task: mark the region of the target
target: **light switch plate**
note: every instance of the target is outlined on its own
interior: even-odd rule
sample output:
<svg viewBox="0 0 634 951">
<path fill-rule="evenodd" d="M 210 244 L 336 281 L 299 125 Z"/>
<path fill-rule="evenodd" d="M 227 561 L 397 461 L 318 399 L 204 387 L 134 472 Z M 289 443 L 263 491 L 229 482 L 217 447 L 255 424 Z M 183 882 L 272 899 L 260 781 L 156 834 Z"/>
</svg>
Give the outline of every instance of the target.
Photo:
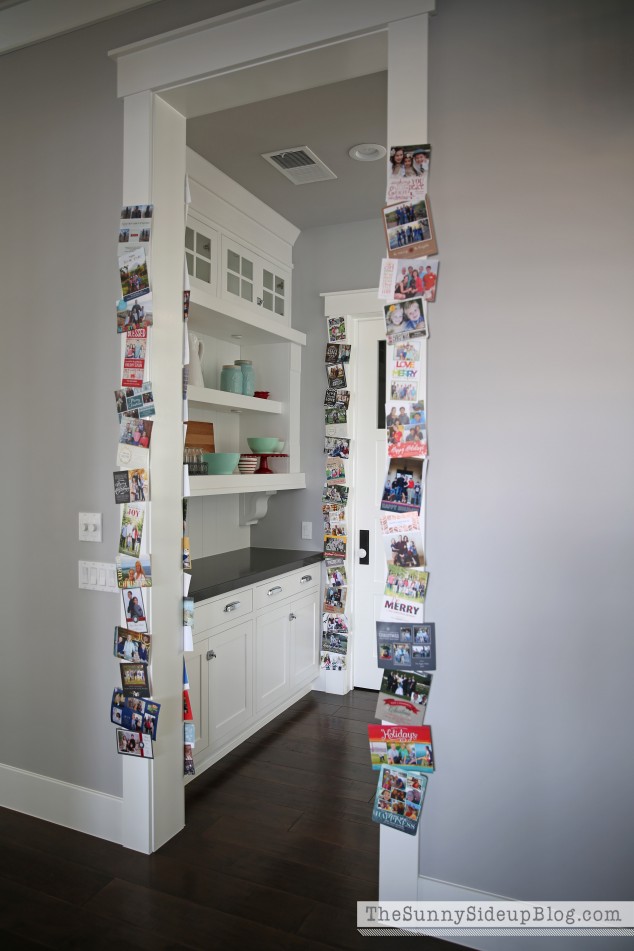
<svg viewBox="0 0 634 951">
<path fill-rule="evenodd" d="M 106 593 L 119 593 L 120 590 L 117 585 L 116 566 L 112 564 L 98 562 L 78 561 L 78 574 L 79 588 L 94 591 L 98 591 Z"/>
<path fill-rule="evenodd" d="M 79 541 L 102 542 L 102 513 L 89 513 L 79 512 Z"/>
<path fill-rule="evenodd" d="M 312 522 L 308 521 L 302 521 L 302 530 L 301 535 L 302 539 L 312 539 L 313 536 L 312 527 L 313 529 Z"/>
</svg>

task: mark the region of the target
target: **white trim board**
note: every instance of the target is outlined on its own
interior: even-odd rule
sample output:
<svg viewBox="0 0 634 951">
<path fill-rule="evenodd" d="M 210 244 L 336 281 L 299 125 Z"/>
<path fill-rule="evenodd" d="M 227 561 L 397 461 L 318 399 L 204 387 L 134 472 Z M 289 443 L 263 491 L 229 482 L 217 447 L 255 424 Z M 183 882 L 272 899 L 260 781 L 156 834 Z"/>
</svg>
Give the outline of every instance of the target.
<svg viewBox="0 0 634 951">
<path fill-rule="evenodd" d="M 117 843 L 122 845 L 122 816 L 123 798 L 117 797 L 0 763 L 0 805 L 5 808 Z"/>
<path fill-rule="evenodd" d="M 517 901 L 518 899 L 478 890 L 453 883 L 422 876 L 418 876 L 417 901 L 447 901 L 482 902 L 488 903 L 502 901 Z M 497 948 L 499 939 L 492 931 L 491 936 L 474 938 L 458 934 L 455 938 L 444 934 L 442 940 L 465 947 L 480 949 L 487 947 Z M 534 938 L 528 937 L 524 939 L 513 938 L 513 947 L 522 950 L 515 944 L 518 940 L 534 942 Z M 529 947 L 534 947 L 533 943 Z"/>
<path fill-rule="evenodd" d="M 62 34 L 71 32 L 118 15 L 156 2 L 156 0 L 100 0 L 98 5 L 80 0 L 25 0 L 0 11 L 0 54 L 25 47 Z"/>
<path fill-rule="evenodd" d="M 184 34 L 180 31 L 153 38 L 151 47 L 146 41 L 110 51 L 109 55 L 117 61 L 118 95 L 122 97 L 146 90 L 158 91 L 290 54 L 304 48 L 308 49 L 387 28 L 392 22 L 431 12 L 435 9 L 435 0 L 346 0 L 345 4 L 337 0 L 297 0 L 278 6 L 251 7 L 241 12 L 249 15 L 247 29 L 244 19 L 212 19 L 189 27 L 196 31 Z"/>
</svg>

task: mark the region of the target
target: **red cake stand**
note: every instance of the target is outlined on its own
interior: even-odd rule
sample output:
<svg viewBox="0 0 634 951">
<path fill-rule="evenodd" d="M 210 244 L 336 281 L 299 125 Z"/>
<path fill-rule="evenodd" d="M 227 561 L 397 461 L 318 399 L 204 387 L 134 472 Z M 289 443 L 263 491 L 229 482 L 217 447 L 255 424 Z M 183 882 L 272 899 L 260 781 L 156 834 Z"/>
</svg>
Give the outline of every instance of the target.
<svg viewBox="0 0 634 951">
<path fill-rule="evenodd" d="M 271 457 L 288 458 L 288 455 L 283 453 L 260 453 L 260 465 L 254 474 L 275 474 L 268 466 L 268 459 Z"/>
</svg>

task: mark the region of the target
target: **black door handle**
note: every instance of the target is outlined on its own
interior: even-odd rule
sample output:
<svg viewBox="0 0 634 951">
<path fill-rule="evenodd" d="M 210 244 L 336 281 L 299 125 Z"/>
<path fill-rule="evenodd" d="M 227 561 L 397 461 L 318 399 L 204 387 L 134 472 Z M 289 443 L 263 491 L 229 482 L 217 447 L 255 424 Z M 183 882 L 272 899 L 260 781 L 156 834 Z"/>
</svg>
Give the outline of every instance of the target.
<svg viewBox="0 0 634 951">
<path fill-rule="evenodd" d="M 369 530 L 360 529 L 359 532 L 359 548 L 360 550 L 359 565 L 370 565 L 369 556 Z M 361 550 L 363 553 L 361 556 Z"/>
</svg>

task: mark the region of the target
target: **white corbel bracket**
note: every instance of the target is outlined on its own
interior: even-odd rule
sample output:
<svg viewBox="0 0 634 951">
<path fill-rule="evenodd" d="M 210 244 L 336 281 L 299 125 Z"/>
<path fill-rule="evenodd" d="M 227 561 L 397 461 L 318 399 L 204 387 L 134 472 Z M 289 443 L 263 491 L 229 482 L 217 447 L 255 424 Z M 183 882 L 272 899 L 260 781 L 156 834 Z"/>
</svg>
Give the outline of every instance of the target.
<svg viewBox="0 0 634 951">
<path fill-rule="evenodd" d="M 251 526 L 256 524 L 267 515 L 270 498 L 276 494 L 276 490 L 268 491 L 253 493 L 241 494 L 239 498 L 239 522 L 240 526 Z"/>
</svg>

